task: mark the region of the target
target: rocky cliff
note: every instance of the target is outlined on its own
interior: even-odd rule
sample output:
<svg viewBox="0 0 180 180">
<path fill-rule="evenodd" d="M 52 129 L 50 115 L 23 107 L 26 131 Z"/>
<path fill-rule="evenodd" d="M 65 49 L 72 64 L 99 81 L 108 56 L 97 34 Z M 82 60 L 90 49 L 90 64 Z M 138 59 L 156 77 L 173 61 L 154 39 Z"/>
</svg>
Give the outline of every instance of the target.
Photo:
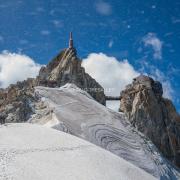
<svg viewBox="0 0 180 180">
<path fill-rule="evenodd" d="M 105 100 L 104 89 L 90 76 L 86 73 L 84 68 L 81 65 L 81 60 L 77 57 L 75 48 L 67 48 L 59 53 L 46 67 L 42 67 L 40 70 L 39 75 L 37 78 L 38 85 L 50 87 L 59 87 L 64 85 L 67 83 L 71 83 L 75 84 L 80 88 L 86 91 L 96 100 L 100 103 L 104 105 L 105 105 Z"/>
<path fill-rule="evenodd" d="M 139 77 L 135 78 L 132 84 L 128 85 L 125 90 L 121 92 L 121 100 L 120 111 L 123 111 L 127 116 L 131 123 L 140 131 L 152 140 L 152 141 L 163 154 L 166 157 L 170 160 L 176 165 L 180 166 L 180 117 L 172 103 L 169 99 L 163 98 L 163 91 L 162 86 L 160 82 L 154 80 L 148 76 L 140 75 Z"/>
<path fill-rule="evenodd" d="M 33 110 L 32 106 L 33 102 L 37 101 L 36 97 L 34 95 L 34 87 L 36 84 L 36 83 L 35 79 L 27 79 L 26 81 L 20 82 L 14 85 L 10 85 L 7 89 L 1 89 L 0 92 L 0 123 L 21 122 L 23 122 L 27 120 L 33 112 Z"/>
</svg>

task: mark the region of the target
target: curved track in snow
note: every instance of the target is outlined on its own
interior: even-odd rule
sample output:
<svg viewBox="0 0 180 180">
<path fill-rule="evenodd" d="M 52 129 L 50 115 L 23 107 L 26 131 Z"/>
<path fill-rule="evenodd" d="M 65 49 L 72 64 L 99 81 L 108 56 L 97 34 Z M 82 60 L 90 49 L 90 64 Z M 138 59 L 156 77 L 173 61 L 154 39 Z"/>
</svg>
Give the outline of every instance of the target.
<svg viewBox="0 0 180 180">
<path fill-rule="evenodd" d="M 37 87 L 36 92 L 38 96 L 42 97 L 42 101 L 46 104 L 46 110 L 51 109 L 53 112 L 49 118 L 47 118 L 44 122 L 44 118 L 37 119 L 37 115 L 33 118 L 37 120 L 32 119 L 31 122 L 42 124 L 46 126 L 52 127 L 59 130 L 64 131 L 82 138 L 106 149 L 130 162 L 135 165 L 143 169 L 147 172 L 154 175 L 154 176 L 164 180 L 169 179 L 178 179 L 179 175 L 178 171 L 166 160 L 164 159 L 150 141 L 149 141 L 142 135 L 132 128 L 122 113 L 114 112 L 103 106 L 95 101 L 85 92 L 79 89 L 73 85 L 68 84 L 63 87 L 59 88 L 53 88 Z M 42 112 L 36 109 L 36 115 L 39 114 L 43 117 Z"/>
</svg>

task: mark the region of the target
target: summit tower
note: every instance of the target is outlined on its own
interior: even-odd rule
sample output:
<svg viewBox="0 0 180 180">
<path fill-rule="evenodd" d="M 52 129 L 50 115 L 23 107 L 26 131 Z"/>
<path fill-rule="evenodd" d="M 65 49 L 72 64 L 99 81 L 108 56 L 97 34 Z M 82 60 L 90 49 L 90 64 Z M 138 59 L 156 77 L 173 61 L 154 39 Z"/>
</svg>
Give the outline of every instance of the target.
<svg viewBox="0 0 180 180">
<path fill-rule="evenodd" d="M 73 41 L 72 32 L 70 32 L 69 44 L 69 48 L 71 49 L 75 48 L 73 46 Z"/>
</svg>

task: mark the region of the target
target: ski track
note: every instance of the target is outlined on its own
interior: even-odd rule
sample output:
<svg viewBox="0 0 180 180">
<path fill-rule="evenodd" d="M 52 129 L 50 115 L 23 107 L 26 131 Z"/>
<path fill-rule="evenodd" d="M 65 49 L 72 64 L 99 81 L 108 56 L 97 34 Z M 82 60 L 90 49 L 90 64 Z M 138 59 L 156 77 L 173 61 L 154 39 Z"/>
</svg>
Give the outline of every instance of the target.
<svg viewBox="0 0 180 180">
<path fill-rule="evenodd" d="M 64 151 L 62 152 L 69 151 L 73 151 L 75 150 L 88 148 L 93 147 L 90 145 L 80 145 L 82 146 L 70 147 L 55 147 L 43 148 L 39 148 L 21 149 L 0 149 L 0 179 L 7 180 L 13 179 L 13 176 L 9 173 L 8 169 L 8 165 L 13 161 L 13 159 L 19 155 L 24 155 L 29 153 L 33 153 L 50 152 L 57 152 Z"/>
</svg>

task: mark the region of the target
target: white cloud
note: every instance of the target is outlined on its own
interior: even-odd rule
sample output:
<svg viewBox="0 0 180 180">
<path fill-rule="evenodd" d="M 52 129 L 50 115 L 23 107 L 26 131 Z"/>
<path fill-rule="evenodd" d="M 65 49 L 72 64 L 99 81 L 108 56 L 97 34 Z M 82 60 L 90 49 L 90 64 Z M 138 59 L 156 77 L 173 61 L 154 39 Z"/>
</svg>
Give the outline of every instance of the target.
<svg viewBox="0 0 180 180">
<path fill-rule="evenodd" d="M 133 78 L 137 76 L 139 74 L 127 60 L 119 61 L 114 57 L 110 57 L 102 53 L 91 53 L 87 58 L 83 60 L 82 65 L 85 69 L 88 74 L 89 74 L 101 84 L 105 90 L 105 95 L 119 96 L 121 91 L 124 89 L 127 84 L 131 83 Z M 115 102 L 113 103 L 109 102 L 110 106 L 108 107 L 113 107 L 113 109 L 117 110 L 119 106 L 119 102 Z"/>
<path fill-rule="evenodd" d="M 31 58 L 25 55 L 21 54 L 11 53 L 7 51 L 3 51 L 0 55 L 0 87 L 3 88 L 7 87 L 10 84 L 18 82 L 16 81 L 21 81 L 26 79 L 29 77 L 36 77 L 38 73 L 41 66 L 40 65 L 35 63 Z"/>
<path fill-rule="evenodd" d="M 173 99 L 173 97 L 174 91 L 172 85 L 170 81 L 166 75 L 158 69 L 154 67 L 151 66 L 151 76 L 156 80 L 160 81 L 162 83 L 163 89 L 163 97 L 170 99 L 174 100 Z"/>
<path fill-rule="evenodd" d="M 53 23 L 55 27 L 59 28 L 63 27 L 63 22 L 59 20 L 53 20 L 52 23 Z"/>
<path fill-rule="evenodd" d="M 113 40 L 110 40 L 108 46 L 110 48 L 113 46 L 114 42 Z"/>
<path fill-rule="evenodd" d="M 42 34 L 40 35 L 45 35 L 45 36 L 50 34 L 50 31 L 46 30 L 42 30 L 40 33 Z"/>
<path fill-rule="evenodd" d="M 100 1 L 96 3 L 95 6 L 97 12 L 102 15 L 110 15 L 112 12 L 112 8 L 110 4 L 106 2 Z"/>
<path fill-rule="evenodd" d="M 88 73 L 102 85 L 106 90 L 105 94 L 110 95 L 118 96 L 119 95 L 121 90 L 123 90 L 128 83 L 131 83 L 133 78 L 137 76 L 139 74 L 127 60 L 119 61 L 114 57 L 110 57 L 105 54 L 101 53 L 91 53 L 87 58 L 83 60 L 82 65 L 85 69 L 87 73 Z"/>
<path fill-rule="evenodd" d="M 169 77 L 166 75 L 156 67 L 153 65 L 149 64 L 149 62 L 147 61 L 142 61 L 141 64 L 141 68 L 140 72 L 142 72 L 144 74 L 148 75 L 154 79 L 155 80 L 160 81 L 158 82 L 162 83 L 163 89 L 163 97 L 168 98 L 173 100 L 174 98 L 174 92 L 172 84 Z M 148 74 L 146 73 L 144 72 L 148 72 Z M 171 71 L 173 71 L 172 69 Z"/>
<path fill-rule="evenodd" d="M 162 48 L 163 42 L 155 35 L 157 34 L 152 33 L 148 33 L 143 39 L 144 44 L 146 47 L 150 47 L 149 46 L 153 48 L 154 53 L 153 55 L 154 59 L 162 59 Z"/>
<path fill-rule="evenodd" d="M 131 25 L 127 25 L 127 28 L 130 29 L 131 27 Z"/>
</svg>

